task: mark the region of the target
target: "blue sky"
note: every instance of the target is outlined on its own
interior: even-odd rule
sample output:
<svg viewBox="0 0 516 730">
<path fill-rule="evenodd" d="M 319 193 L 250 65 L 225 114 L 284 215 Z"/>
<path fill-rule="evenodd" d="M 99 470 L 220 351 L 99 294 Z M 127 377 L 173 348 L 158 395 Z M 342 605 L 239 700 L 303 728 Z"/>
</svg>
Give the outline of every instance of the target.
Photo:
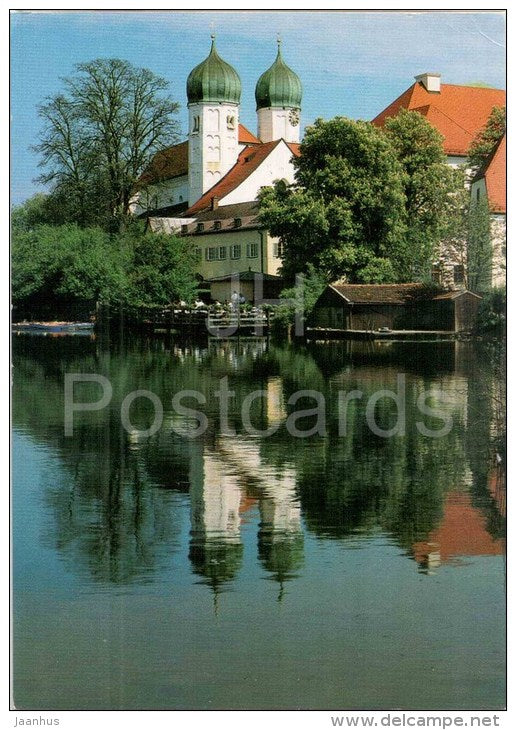
<svg viewBox="0 0 516 730">
<path fill-rule="evenodd" d="M 505 19 L 503 13 L 397 12 L 216 12 L 121 12 L 84 11 L 80 12 L 20 12 L 11 14 L 11 146 L 12 162 L 11 191 L 13 203 L 18 204 L 42 187 L 32 181 L 38 175 L 37 156 L 28 148 L 37 141 L 40 127 L 36 106 L 46 97 L 62 89 L 61 77 L 72 74 L 74 64 L 100 57 L 123 58 L 138 66 L 146 67 L 170 81 L 170 93 L 181 105 L 180 118 L 182 129 L 186 130 L 185 82 L 189 71 L 208 54 L 212 26 L 216 32 L 219 54 L 236 68 L 242 80 L 241 122 L 256 132 L 254 88 L 258 76 L 275 60 L 277 34 L 282 35 L 284 60 L 299 74 L 303 84 L 302 125 L 308 124 L 318 117 L 330 118 L 338 114 L 356 118 L 371 119 L 413 82 L 414 75 L 426 71 L 440 71 L 444 83 L 466 84 L 475 81 L 482 81 L 499 88 L 505 88 Z"/>
</svg>

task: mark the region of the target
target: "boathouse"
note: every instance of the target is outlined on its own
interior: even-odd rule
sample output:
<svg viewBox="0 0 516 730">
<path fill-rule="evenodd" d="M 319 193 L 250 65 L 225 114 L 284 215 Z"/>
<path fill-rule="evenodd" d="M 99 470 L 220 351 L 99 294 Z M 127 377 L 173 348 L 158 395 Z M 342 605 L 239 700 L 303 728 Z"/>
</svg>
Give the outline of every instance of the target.
<svg viewBox="0 0 516 730">
<path fill-rule="evenodd" d="M 361 285 L 335 282 L 327 286 L 317 301 L 308 322 L 308 326 L 313 328 L 360 331 L 376 331 L 382 328 L 393 330 L 416 330 L 462 332 L 473 330 L 481 296 L 466 290 L 444 291 L 419 283 L 372 285 Z"/>
</svg>

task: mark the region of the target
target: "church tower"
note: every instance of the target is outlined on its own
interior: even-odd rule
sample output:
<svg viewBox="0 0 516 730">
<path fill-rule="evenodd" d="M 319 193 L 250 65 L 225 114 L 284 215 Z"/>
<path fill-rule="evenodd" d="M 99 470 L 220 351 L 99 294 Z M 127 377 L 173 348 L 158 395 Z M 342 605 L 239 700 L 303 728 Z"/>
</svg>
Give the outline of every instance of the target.
<svg viewBox="0 0 516 730">
<path fill-rule="evenodd" d="M 217 53 L 213 34 L 210 53 L 207 58 L 190 72 L 187 81 L 187 91 L 189 118 L 188 146 L 189 206 L 193 205 L 204 193 L 223 177 L 236 162 L 238 155 L 238 142 L 239 108 L 241 93 L 241 81 L 234 68 L 223 60 Z"/>
<path fill-rule="evenodd" d="M 281 53 L 281 42 L 278 38 L 278 50 L 276 59 L 271 67 L 261 75 L 256 85 L 255 94 L 258 119 L 258 136 L 263 143 L 283 138 L 286 142 L 298 143 L 300 136 L 300 110 L 302 95 L 302 88 L 300 79 L 284 62 Z"/>
</svg>

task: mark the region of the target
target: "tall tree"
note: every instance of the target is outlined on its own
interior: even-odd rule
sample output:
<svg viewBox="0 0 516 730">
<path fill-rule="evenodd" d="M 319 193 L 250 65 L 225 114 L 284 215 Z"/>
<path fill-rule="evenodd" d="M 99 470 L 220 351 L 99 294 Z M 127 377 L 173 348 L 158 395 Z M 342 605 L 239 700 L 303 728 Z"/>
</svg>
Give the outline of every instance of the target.
<svg viewBox="0 0 516 730">
<path fill-rule="evenodd" d="M 176 116 L 179 106 L 166 93 L 168 82 L 147 69 L 135 67 L 126 61 L 118 59 L 99 59 L 76 65 L 76 75 L 64 80 L 65 92 L 48 99 L 38 110 L 45 123 L 39 143 L 35 148 L 41 157 L 40 166 L 45 169 L 39 180 L 51 184 L 54 197 L 62 202 L 67 219 L 83 225 L 100 223 L 110 230 L 118 230 L 124 227 L 139 177 L 157 151 L 177 141 L 178 127 Z"/>
<path fill-rule="evenodd" d="M 487 292 L 491 287 L 492 253 L 489 206 L 486 196 L 477 201 L 471 201 L 467 217 L 467 255 L 468 287 L 474 292 Z"/>
<path fill-rule="evenodd" d="M 261 219 L 274 236 L 279 236 L 286 246 L 282 269 L 287 277 L 293 280 L 295 273 L 306 273 L 310 263 L 329 280 L 345 275 L 352 281 L 394 282 L 398 276 L 397 265 L 398 252 L 405 234 L 405 196 L 403 188 L 403 170 L 387 136 L 369 123 L 338 117 L 329 121 L 318 120 L 307 131 L 301 146 L 301 155 L 294 160 L 296 171 L 296 186 L 288 187 L 281 183 L 263 190 L 260 196 Z"/>
<path fill-rule="evenodd" d="M 391 142 L 404 171 L 404 190 L 406 198 L 406 215 L 407 227 L 404 246 L 401 250 L 401 257 L 398 263 L 398 270 L 403 279 L 419 281 L 430 278 L 432 264 L 435 260 L 439 243 L 455 239 L 462 223 L 462 210 L 465 203 L 464 190 L 464 172 L 460 169 L 453 169 L 447 163 L 443 148 L 443 137 L 420 113 L 403 109 L 394 117 L 388 119 L 385 125 L 385 131 Z"/>
<path fill-rule="evenodd" d="M 496 145 L 506 132 L 506 111 L 505 107 L 494 107 L 485 125 L 479 132 L 473 141 L 470 147 L 468 157 L 468 166 L 475 170 L 480 169 L 487 160 L 494 149 Z"/>
</svg>

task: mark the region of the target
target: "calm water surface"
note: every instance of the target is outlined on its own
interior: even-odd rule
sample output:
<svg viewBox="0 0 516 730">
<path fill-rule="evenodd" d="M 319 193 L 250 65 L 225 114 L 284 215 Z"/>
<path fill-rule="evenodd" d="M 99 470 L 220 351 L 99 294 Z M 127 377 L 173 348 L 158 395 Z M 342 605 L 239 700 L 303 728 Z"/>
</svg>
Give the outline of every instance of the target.
<svg viewBox="0 0 516 730">
<path fill-rule="evenodd" d="M 14 336 L 14 701 L 18 709 L 277 709 L 502 708 L 505 704 L 504 487 L 489 452 L 493 413 L 492 376 L 484 358 L 468 343 L 341 343 L 294 346 L 245 341 L 188 345 L 157 339 L 107 342 L 89 337 Z M 76 414 L 74 436 L 65 438 L 63 429 L 64 373 L 102 373 L 113 385 L 112 403 L 102 411 Z M 397 389 L 397 374 L 405 373 L 406 434 L 385 439 L 370 433 L 365 416 L 366 397 L 379 389 Z M 325 434 L 293 439 L 285 427 L 291 393 L 312 388 L 323 394 L 327 419 Z M 130 410 L 135 430 L 128 434 L 120 424 L 120 405 L 128 392 L 142 388 L 157 393 L 164 406 L 163 428 L 148 439 L 137 434 L 154 419 L 150 403 L 140 398 Z M 431 439 L 419 433 L 416 422 L 438 429 L 443 421 L 420 413 L 416 400 L 423 391 L 444 392 L 444 409 L 454 425 L 445 437 Z M 209 426 L 201 438 L 186 438 L 194 423 L 171 406 L 173 394 L 185 388 L 206 394 L 207 404 L 184 403 L 205 412 Z M 270 438 L 245 433 L 240 416 L 244 397 L 258 388 L 269 397 L 254 401 L 250 417 L 256 428 L 278 427 Z M 360 388 L 367 396 L 349 404 L 346 437 L 338 435 L 337 393 Z M 232 392 L 227 427 L 221 428 L 219 402 L 213 395 L 225 376 Z M 397 405 L 386 397 L 377 403 L 376 418 L 384 429 L 393 425 Z M 76 386 L 76 399 L 98 399 L 98 386 Z M 309 429 L 316 417 L 306 416 L 298 428 Z"/>
</svg>

